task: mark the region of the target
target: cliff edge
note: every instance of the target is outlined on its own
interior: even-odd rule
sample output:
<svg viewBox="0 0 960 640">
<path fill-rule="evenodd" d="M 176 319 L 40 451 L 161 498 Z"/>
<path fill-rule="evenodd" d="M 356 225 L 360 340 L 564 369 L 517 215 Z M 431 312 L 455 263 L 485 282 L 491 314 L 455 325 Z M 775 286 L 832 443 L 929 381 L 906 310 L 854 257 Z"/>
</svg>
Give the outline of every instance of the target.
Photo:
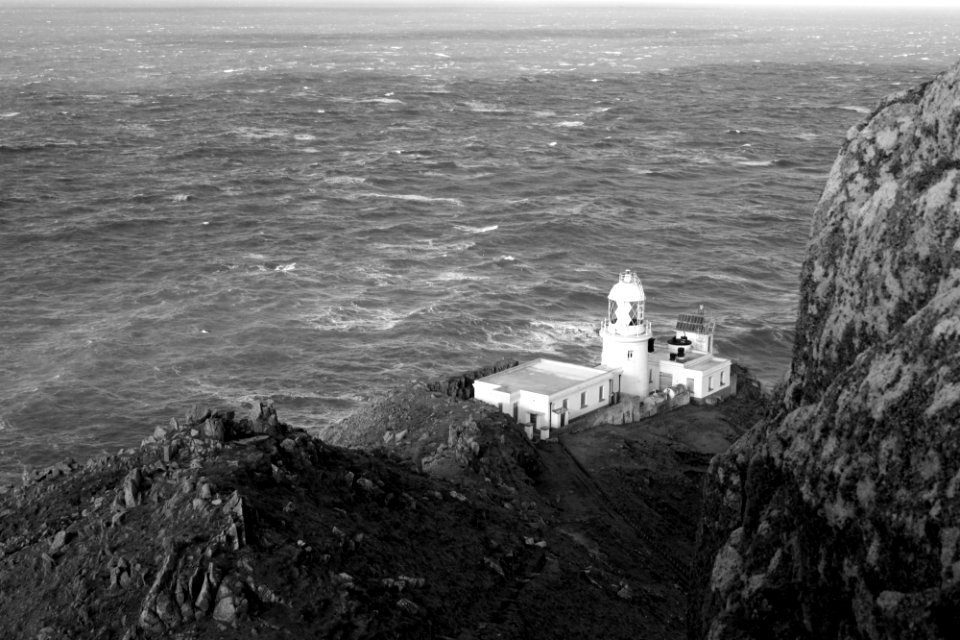
<svg viewBox="0 0 960 640">
<path fill-rule="evenodd" d="M 801 276 L 801 296 L 792 368 L 780 405 L 710 466 L 699 536 L 696 579 L 689 614 L 690 638 L 952 638 L 960 626 L 960 281 L 960 73 L 959 64 L 923 86 L 887 97 L 863 123 L 849 130 L 815 213 L 810 243 Z"/>
</svg>

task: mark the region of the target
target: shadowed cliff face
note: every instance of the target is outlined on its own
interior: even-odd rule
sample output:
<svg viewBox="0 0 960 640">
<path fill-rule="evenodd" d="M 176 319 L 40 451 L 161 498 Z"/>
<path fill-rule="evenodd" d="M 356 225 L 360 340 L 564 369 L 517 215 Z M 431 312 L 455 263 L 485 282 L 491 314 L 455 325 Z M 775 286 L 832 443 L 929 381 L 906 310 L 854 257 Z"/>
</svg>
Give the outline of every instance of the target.
<svg viewBox="0 0 960 640">
<path fill-rule="evenodd" d="M 779 415 L 762 422 L 712 465 L 699 541 L 698 586 L 690 603 L 690 637 L 926 638 L 950 636 L 960 623 L 960 304 L 960 64 L 922 87 L 886 98 L 864 124 L 849 131 L 816 210 L 809 249 L 801 277 L 801 297 L 792 370 Z"/>
</svg>

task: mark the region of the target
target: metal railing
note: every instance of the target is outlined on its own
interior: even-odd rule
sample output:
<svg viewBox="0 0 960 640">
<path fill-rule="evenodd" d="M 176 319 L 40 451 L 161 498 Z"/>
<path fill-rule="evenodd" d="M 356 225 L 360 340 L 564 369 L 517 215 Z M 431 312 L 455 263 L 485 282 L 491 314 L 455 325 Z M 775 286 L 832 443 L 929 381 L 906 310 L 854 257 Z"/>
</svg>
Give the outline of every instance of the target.
<svg viewBox="0 0 960 640">
<path fill-rule="evenodd" d="M 651 331 L 651 323 L 648 321 L 643 321 L 635 325 L 629 325 L 625 327 L 612 324 L 607 318 L 601 322 L 600 329 L 600 333 L 607 332 L 617 335 L 634 336 L 644 335 Z"/>
</svg>

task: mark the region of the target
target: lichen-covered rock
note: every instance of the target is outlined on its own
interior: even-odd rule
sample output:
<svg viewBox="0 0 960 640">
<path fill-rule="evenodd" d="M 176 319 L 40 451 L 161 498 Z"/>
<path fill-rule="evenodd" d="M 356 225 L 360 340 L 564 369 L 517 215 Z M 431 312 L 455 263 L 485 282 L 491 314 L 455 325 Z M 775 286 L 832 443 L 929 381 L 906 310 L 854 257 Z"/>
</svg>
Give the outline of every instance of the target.
<svg viewBox="0 0 960 640">
<path fill-rule="evenodd" d="M 801 277 L 801 297 L 792 370 L 779 413 L 759 425 L 711 467 L 690 614 L 690 636 L 696 638 L 953 638 L 960 622 L 960 300 L 960 65 L 927 84 L 885 99 L 867 121 L 851 130 L 834 166 L 815 215 L 810 246 Z"/>
<path fill-rule="evenodd" d="M 465 398 L 472 398 L 472 380 L 514 365 L 516 361 L 502 361 L 490 366 L 438 381 L 418 382 L 395 388 L 384 396 L 371 401 L 320 436 L 327 442 L 335 445 L 367 449 L 380 448 L 412 462 L 418 469 L 437 477 L 455 478 L 459 481 L 476 481 L 515 486 L 536 477 L 541 467 L 536 450 L 513 419 L 489 405 Z"/>
</svg>

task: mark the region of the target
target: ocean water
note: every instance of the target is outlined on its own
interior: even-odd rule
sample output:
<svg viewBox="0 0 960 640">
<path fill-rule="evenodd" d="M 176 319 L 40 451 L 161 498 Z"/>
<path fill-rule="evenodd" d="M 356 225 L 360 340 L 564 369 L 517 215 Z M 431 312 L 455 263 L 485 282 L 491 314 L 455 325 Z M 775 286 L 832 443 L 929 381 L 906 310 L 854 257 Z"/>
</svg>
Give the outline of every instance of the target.
<svg viewBox="0 0 960 640">
<path fill-rule="evenodd" d="M 256 396 L 273 398 L 284 421 L 321 431 L 396 382 L 474 367 L 500 358 L 544 355 L 589 363 L 599 361 L 597 326 L 606 309 L 605 296 L 622 268 L 638 270 L 646 287 L 648 312 L 660 334 L 668 334 L 676 315 L 702 304 L 718 321 L 717 350 L 748 365 L 769 385 L 788 369 L 797 301 L 797 280 L 813 209 L 846 130 L 866 116 L 880 97 L 931 78 L 960 57 L 960 14 L 921 13 L 872 15 L 676 9 L 450 10 L 0 10 L 0 476 L 17 476 L 22 467 L 99 454 L 134 444 L 195 402 L 230 405 Z"/>
</svg>

